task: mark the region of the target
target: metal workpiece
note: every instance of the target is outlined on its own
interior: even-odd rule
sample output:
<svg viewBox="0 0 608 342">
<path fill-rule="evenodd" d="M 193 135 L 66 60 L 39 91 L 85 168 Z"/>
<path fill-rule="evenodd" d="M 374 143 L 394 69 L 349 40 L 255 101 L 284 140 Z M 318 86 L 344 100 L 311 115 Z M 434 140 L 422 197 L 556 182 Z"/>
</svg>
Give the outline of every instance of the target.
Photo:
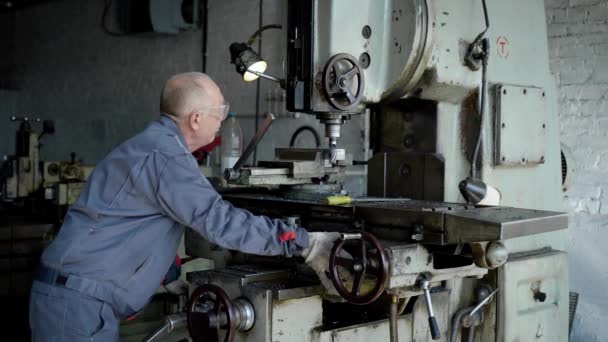
<svg viewBox="0 0 608 342">
<path fill-rule="evenodd" d="M 257 167 L 243 167 L 240 172 L 237 179 L 232 182 L 237 184 L 253 186 L 308 185 L 318 184 L 321 188 L 328 184 L 340 184 L 344 176 L 346 166 L 352 165 L 352 157 L 346 154 L 343 149 L 335 149 L 333 156 L 331 150 L 326 149 L 277 148 L 275 151 L 275 160 L 269 161 L 259 161 Z M 326 180 L 322 185 L 318 180 L 320 179 Z"/>
</svg>

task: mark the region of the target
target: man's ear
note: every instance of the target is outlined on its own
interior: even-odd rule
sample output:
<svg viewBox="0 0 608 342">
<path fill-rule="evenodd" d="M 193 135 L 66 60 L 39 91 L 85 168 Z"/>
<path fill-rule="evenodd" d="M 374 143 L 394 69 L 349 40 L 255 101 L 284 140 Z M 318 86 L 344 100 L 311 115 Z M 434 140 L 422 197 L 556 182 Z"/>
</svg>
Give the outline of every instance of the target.
<svg viewBox="0 0 608 342">
<path fill-rule="evenodd" d="M 201 122 L 202 116 L 201 118 L 201 113 L 197 112 L 199 111 L 195 111 L 191 113 L 188 118 L 188 121 L 190 128 L 196 131 L 200 128 Z"/>
</svg>

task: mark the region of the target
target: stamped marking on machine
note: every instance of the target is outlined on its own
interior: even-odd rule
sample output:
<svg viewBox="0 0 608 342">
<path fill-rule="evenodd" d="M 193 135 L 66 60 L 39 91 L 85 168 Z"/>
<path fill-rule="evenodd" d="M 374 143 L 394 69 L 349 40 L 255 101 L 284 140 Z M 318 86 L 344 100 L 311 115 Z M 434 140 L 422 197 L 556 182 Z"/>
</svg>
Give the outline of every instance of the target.
<svg viewBox="0 0 608 342">
<path fill-rule="evenodd" d="M 497 53 L 500 58 L 508 59 L 508 58 L 510 54 L 510 40 L 506 37 L 501 35 L 497 38 L 496 42 L 497 48 Z"/>
</svg>

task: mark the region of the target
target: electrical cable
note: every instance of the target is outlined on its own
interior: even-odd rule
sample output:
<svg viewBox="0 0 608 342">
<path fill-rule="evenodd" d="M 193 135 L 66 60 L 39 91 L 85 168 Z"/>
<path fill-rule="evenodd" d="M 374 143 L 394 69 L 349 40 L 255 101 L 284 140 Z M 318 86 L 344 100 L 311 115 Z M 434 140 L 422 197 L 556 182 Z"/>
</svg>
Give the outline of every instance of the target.
<svg viewBox="0 0 608 342">
<path fill-rule="evenodd" d="M 480 102 L 480 126 L 479 131 L 474 150 L 471 165 L 471 177 L 476 179 L 477 173 L 477 160 L 479 155 L 481 143 L 482 143 L 483 130 L 485 123 L 486 92 L 487 84 L 487 72 L 488 56 L 489 52 L 485 53 L 482 60 L 482 80 L 480 94 L 481 99 Z M 487 45 L 487 38 L 482 41 Z"/>
<path fill-rule="evenodd" d="M 482 142 L 483 130 L 485 123 L 486 91 L 487 93 L 487 69 L 489 54 L 489 41 L 487 38 L 483 38 L 485 34 L 490 28 L 490 23 L 487 9 L 486 0 L 482 0 L 482 3 L 486 28 L 480 33 L 479 33 L 470 46 L 471 51 L 480 45 L 481 51 L 480 55 L 482 62 L 482 77 L 480 93 L 480 105 L 479 109 L 480 117 L 480 127 L 473 154 L 471 164 L 471 168 L 470 172 L 471 178 L 476 178 L 477 174 L 477 160 L 479 155 L 480 147 Z"/>
<path fill-rule="evenodd" d="M 321 140 L 319 135 L 317 131 L 311 126 L 309 126 L 305 125 L 298 128 L 292 135 L 290 141 L 290 145 L 288 146 L 292 147 L 294 146 L 297 138 L 301 133 L 305 131 L 309 131 L 313 134 L 315 141 L 316 146 L 317 148 L 321 146 Z"/>
<path fill-rule="evenodd" d="M 107 16 L 113 2 L 113 0 L 104 0 L 104 6 L 101 19 L 101 26 L 104 32 L 109 35 L 112 36 L 117 37 L 121 37 L 126 35 L 126 33 L 122 32 L 116 32 L 109 29 L 107 25 Z"/>
<path fill-rule="evenodd" d="M 259 77 L 256 83 L 256 90 L 255 113 L 255 132 L 257 132 L 259 127 L 260 105 L 260 99 L 261 87 Z M 263 30 L 263 0 L 260 0 L 259 5 L 259 17 L 258 24 L 259 28 L 256 32 L 252 37 L 256 37 L 255 36 L 258 31 L 260 35 Z M 258 145 L 256 144 L 253 154 L 253 165 L 255 166 L 257 162 L 257 157 Z M 262 44 L 261 39 L 258 42 L 258 52 L 261 56 L 262 50 Z"/>
</svg>

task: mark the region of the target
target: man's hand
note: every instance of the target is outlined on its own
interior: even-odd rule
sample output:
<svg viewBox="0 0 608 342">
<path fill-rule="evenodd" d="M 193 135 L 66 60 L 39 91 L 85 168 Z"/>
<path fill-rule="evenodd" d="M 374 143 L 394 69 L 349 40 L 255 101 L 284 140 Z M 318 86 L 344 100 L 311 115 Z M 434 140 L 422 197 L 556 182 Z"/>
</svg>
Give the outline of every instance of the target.
<svg viewBox="0 0 608 342">
<path fill-rule="evenodd" d="M 340 233 L 334 232 L 309 232 L 309 240 L 310 242 L 309 247 L 303 250 L 302 255 L 305 259 L 306 264 L 310 266 L 315 272 L 319 278 L 322 284 L 328 292 L 329 294 L 338 295 L 328 275 L 329 267 L 329 258 L 334 242 L 340 237 Z"/>
</svg>

